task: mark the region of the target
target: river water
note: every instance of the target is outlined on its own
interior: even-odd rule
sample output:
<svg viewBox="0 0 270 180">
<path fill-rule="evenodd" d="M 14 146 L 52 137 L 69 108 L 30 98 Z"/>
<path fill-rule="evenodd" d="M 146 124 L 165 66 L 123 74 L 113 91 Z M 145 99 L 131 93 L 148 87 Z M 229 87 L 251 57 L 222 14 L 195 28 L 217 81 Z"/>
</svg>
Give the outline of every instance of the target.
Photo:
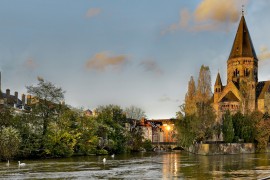
<svg viewBox="0 0 270 180">
<path fill-rule="evenodd" d="M 23 161 L 27 165 L 23 167 L 18 167 L 17 161 L 11 161 L 9 167 L 3 162 L 0 163 L 0 179 L 261 179 L 266 177 L 270 177 L 270 154 L 256 154 L 234 155 L 201 156 L 183 152 L 167 152 L 165 153 L 141 153 L 129 155 L 117 155 L 113 158 L 110 156 L 98 156 L 76 157 L 60 159 L 49 159 L 43 160 Z M 104 157 L 107 159 L 105 164 L 102 162 Z"/>
</svg>

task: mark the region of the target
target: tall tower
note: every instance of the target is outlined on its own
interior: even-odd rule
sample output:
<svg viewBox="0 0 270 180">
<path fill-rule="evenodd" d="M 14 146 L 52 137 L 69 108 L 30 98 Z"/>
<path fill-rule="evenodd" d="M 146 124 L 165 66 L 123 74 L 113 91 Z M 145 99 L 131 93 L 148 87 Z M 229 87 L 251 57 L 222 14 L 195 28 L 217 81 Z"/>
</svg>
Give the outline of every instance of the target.
<svg viewBox="0 0 270 180">
<path fill-rule="evenodd" d="M 234 82 L 236 86 L 238 86 L 242 94 L 244 99 L 242 103 L 246 106 L 252 111 L 255 110 L 256 105 L 255 90 L 256 85 L 258 81 L 258 59 L 256 55 L 250 35 L 248 30 L 244 15 L 242 15 L 238 28 L 234 41 L 227 63 L 227 83 Z"/>
<path fill-rule="evenodd" d="M 256 55 L 250 35 L 248 30 L 244 16 L 242 15 L 238 28 L 234 41 L 231 51 L 230 55 L 227 62 L 227 84 L 231 81 L 238 83 L 242 80 L 244 79 L 248 80 L 248 79 L 253 81 L 258 82 L 258 59 Z M 254 77 L 252 78 L 254 79 L 250 79 L 250 76 Z"/>
</svg>

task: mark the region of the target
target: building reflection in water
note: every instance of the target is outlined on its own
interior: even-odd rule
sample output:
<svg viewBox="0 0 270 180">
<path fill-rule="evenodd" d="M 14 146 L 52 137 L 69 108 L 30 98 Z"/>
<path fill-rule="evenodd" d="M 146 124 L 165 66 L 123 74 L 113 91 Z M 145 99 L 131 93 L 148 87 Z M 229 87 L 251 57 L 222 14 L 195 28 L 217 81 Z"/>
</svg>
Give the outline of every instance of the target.
<svg viewBox="0 0 270 180">
<path fill-rule="evenodd" d="M 164 154 L 163 157 L 162 164 L 163 162 L 162 170 L 163 178 L 161 179 L 177 179 L 178 176 L 179 178 L 180 172 L 180 165 L 179 167 L 180 161 L 180 153 L 167 153 L 169 154 Z"/>
</svg>

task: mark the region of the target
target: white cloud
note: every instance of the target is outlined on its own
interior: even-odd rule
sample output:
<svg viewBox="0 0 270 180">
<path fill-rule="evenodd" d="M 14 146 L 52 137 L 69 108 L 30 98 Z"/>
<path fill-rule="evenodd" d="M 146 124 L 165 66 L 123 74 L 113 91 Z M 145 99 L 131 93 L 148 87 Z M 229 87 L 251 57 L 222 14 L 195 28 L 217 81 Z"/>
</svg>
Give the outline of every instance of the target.
<svg viewBox="0 0 270 180">
<path fill-rule="evenodd" d="M 163 34 L 176 31 L 182 29 L 189 31 L 203 31 L 224 30 L 225 27 L 226 32 L 233 23 L 237 22 L 241 14 L 241 4 L 247 4 L 247 0 L 242 1 L 228 0 L 203 0 L 196 8 L 195 12 L 191 12 L 185 8 L 180 10 L 180 14 L 179 21 L 168 26 L 162 33 Z"/>
</svg>

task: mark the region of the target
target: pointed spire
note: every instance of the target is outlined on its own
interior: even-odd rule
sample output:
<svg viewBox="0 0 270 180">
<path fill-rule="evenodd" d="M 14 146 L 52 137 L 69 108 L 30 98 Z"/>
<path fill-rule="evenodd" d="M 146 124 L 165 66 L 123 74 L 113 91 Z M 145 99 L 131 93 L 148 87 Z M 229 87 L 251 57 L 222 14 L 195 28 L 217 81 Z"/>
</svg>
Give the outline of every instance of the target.
<svg viewBox="0 0 270 180">
<path fill-rule="evenodd" d="M 215 86 L 222 86 L 222 82 L 220 77 L 220 73 L 218 71 L 217 77 L 215 82 Z"/>
<path fill-rule="evenodd" d="M 242 11 L 242 15 L 238 28 L 234 41 L 229 58 L 229 59 L 233 58 L 242 57 L 254 57 L 256 60 L 257 58 L 255 51 L 246 23 L 243 10 Z"/>
</svg>

